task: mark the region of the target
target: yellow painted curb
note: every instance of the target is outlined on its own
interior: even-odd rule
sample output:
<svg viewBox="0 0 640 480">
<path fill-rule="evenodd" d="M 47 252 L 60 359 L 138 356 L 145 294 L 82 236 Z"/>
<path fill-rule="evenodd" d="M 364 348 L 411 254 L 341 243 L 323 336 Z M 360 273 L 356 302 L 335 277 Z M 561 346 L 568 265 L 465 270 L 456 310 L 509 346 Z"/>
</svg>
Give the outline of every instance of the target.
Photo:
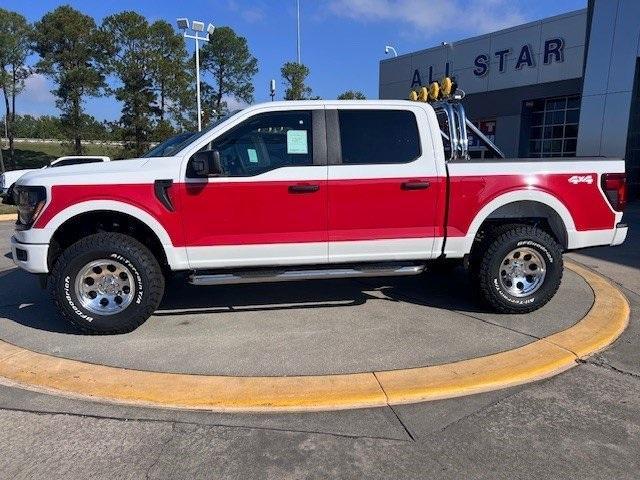
<svg viewBox="0 0 640 480">
<path fill-rule="evenodd" d="M 0 214 L 0 222 L 5 221 L 16 221 L 17 219 L 17 214 Z"/>
<path fill-rule="evenodd" d="M 577 365 L 576 361 L 584 359 L 603 349 L 617 339 L 627 326 L 630 313 L 628 301 L 620 291 L 603 277 L 573 262 L 567 262 L 566 266 L 585 279 L 594 292 L 594 304 L 585 317 L 570 328 L 516 349 L 492 355 L 436 366 L 375 373 L 388 398 L 389 404 L 401 404 L 449 398 L 510 387 L 550 377 Z"/>
<path fill-rule="evenodd" d="M 537 341 L 516 349 L 496 354 L 443 365 L 402 370 L 376 372 L 377 377 L 388 398 L 389 404 L 404 404 L 450 398 L 500 389 L 531 382 L 555 375 L 576 365 L 576 357 L 568 351 L 543 341 Z"/>
<path fill-rule="evenodd" d="M 386 405 L 385 397 L 372 373 L 324 376 L 292 377 L 235 377 L 161 373 L 115 368 L 48 356 L 3 343 L 0 347 L 0 374 L 15 384 L 41 388 L 47 391 L 116 402 L 177 408 L 225 411 L 301 411 L 343 409 L 350 408 L 354 405 L 365 407 Z"/>
<path fill-rule="evenodd" d="M 603 277 L 575 263 L 567 265 L 579 275 L 583 277 L 593 290 L 596 299 L 591 309 L 583 319 L 571 328 L 546 337 L 546 340 L 572 352 L 580 359 L 584 359 L 605 348 L 621 335 L 628 325 L 630 313 L 630 306 L 624 294 Z"/>
<path fill-rule="evenodd" d="M 627 326 L 630 312 L 627 300 L 618 289 L 602 277 L 574 263 L 568 263 L 567 267 L 583 277 L 594 291 L 594 305 L 584 318 L 573 327 L 516 349 L 488 356 L 442 365 L 401 370 L 338 375 L 283 377 L 238 377 L 159 373 L 102 366 L 37 353 L 0 341 L 0 382 L 40 391 L 110 402 L 170 408 L 199 409 L 219 411 L 270 412 L 333 410 L 409 403 L 455 397 L 504 388 L 550 377 L 577 365 L 577 361 L 599 351 L 615 340 Z"/>
</svg>

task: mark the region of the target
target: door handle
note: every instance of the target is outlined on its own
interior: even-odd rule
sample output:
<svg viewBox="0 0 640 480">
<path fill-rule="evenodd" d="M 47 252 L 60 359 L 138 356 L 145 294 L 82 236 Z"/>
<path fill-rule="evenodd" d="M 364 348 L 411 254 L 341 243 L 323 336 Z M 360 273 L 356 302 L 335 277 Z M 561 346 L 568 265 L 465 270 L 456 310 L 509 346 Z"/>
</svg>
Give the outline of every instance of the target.
<svg viewBox="0 0 640 480">
<path fill-rule="evenodd" d="M 408 182 L 403 182 L 401 186 L 403 190 L 415 190 L 426 189 L 430 187 L 430 182 L 426 181 L 406 181 Z"/>
<path fill-rule="evenodd" d="M 296 185 L 289 185 L 288 189 L 290 193 L 311 193 L 315 192 L 319 190 L 320 186 L 316 184 L 298 184 Z"/>
</svg>

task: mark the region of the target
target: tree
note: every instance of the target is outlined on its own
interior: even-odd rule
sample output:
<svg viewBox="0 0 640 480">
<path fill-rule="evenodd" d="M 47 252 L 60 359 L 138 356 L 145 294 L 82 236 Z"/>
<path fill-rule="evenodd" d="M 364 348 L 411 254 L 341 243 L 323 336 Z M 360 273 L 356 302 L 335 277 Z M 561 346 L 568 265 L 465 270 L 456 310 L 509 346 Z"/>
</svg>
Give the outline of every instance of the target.
<svg viewBox="0 0 640 480">
<path fill-rule="evenodd" d="M 25 66 L 26 59 L 30 52 L 30 37 L 31 27 L 23 15 L 0 8 L 0 87 L 3 91 L 5 107 L 5 117 L 7 124 L 7 131 L 9 142 L 9 164 L 12 169 L 16 168 L 14 152 L 15 125 L 16 115 L 16 97 L 24 87 L 24 81 L 31 73 L 31 69 Z M 4 163 L 1 168 L 4 172 Z"/>
<path fill-rule="evenodd" d="M 152 52 L 151 74 L 153 87 L 158 96 L 157 101 L 159 122 L 163 124 L 166 120 L 166 114 L 170 113 L 174 116 L 181 116 L 182 106 L 192 103 L 193 96 L 190 87 L 192 80 L 191 67 L 188 63 L 190 59 L 186 49 L 183 37 L 175 32 L 172 26 L 165 21 L 159 20 L 149 26 L 150 47 Z"/>
<path fill-rule="evenodd" d="M 63 132 L 63 128 L 59 117 L 48 115 L 44 115 L 37 117 L 30 115 L 17 115 L 14 124 L 16 137 L 27 138 L 54 139 L 59 139 L 64 137 Z"/>
<path fill-rule="evenodd" d="M 204 89 L 205 98 L 209 98 L 207 102 L 217 115 L 221 115 L 227 106 L 223 100 L 225 96 L 230 96 L 241 102 L 250 103 L 254 100 L 254 88 L 252 80 L 258 70 L 257 60 L 250 52 L 246 38 L 237 35 L 231 27 L 218 27 L 210 37 L 210 41 L 203 46 L 200 56 L 201 65 L 204 71 L 213 77 L 214 85 L 207 85 Z"/>
<path fill-rule="evenodd" d="M 62 112 L 61 118 L 66 137 L 73 141 L 73 149 L 76 154 L 82 154 L 81 141 L 85 133 L 87 119 L 83 111 L 83 97 L 88 96 L 99 96 L 105 86 L 105 80 L 102 64 L 108 52 L 104 48 L 104 38 L 98 30 L 92 17 L 85 15 L 66 4 L 43 16 L 41 20 L 34 25 L 33 34 L 34 51 L 42 57 L 36 66 L 38 70 L 53 79 L 58 87 L 52 92 L 57 97 L 56 105 Z"/>
<path fill-rule="evenodd" d="M 348 90 L 338 95 L 337 99 L 340 100 L 366 100 L 366 96 L 360 91 Z"/>
<path fill-rule="evenodd" d="M 281 69 L 281 74 L 287 86 L 285 93 L 285 100 L 303 100 L 311 98 L 312 89 L 304 83 L 305 82 L 310 72 L 309 68 L 306 65 L 293 62 L 286 62 Z"/>
<path fill-rule="evenodd" d="M 150 35 L 148 23 L 144 17 L 133 11 L 125 11 L 105 18 L 102 27 L 111 54 L 107 63 L 108 71 L 114 74 L 120 81 L 120 86 L 112 90 L 117 100 L 123 103 L 120 121 L 123 127 L 123 139 L 127 144 L 127 149 L 138 155 L 144 152 L 147 147 L 150 135 L 153 131 L 152 116 L 160 116 L 160 109 L 156 102 L 157 96 L 154 89 L 155 57 L 156 48 Z"/>
</svg>

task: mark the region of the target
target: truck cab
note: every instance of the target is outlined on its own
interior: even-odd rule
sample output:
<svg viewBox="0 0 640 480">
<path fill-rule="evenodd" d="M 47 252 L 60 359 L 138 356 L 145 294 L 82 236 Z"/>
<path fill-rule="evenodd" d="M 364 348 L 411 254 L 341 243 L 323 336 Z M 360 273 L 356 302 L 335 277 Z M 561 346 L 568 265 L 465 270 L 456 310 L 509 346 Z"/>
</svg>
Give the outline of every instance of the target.
<svg viewBox="0 0 640 480">
<path fill-rule="evenodd" d="M 253 106 L 220 120 L 205 130 L 172 144 L 171 153 L 98 165 L 69 167 L 26 174 L 15 187 L 19 216 L 12 244 L 14 260 L 21 267 L 44 278 L 62 315 L 84 330 L 99 333 L 130 331 L 146 320 L 161 302 L 166 274 L 186 270 L 190 283 L 204 285 L 325 278 L 420 274 L 435 263 L 466 261 L 486 303 L 498 311 L 524 313 L 543 306 L 556 292 L 562 276 L 562 251 L 589 246 L 620 244 L 627 234 L 621 218 L 626 196 L 623 161 L 597 159 L 534 161 L 526 159 L 470 160 L 467 153 L 469 126 L 460 102 L 444 101 L 436 105 L 400 100 L 396 101 L 326 101 L 276 102 Z"/>
</svg>

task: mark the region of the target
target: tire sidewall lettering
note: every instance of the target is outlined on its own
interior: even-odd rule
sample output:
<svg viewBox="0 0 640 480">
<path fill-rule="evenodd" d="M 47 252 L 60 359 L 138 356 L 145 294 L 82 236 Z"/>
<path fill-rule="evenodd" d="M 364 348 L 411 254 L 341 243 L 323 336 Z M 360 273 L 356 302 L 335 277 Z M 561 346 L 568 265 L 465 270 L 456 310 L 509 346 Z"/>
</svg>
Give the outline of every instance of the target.
<svg viewBox="0 0 640 480">
<path fill-rule="evenodd" d="M 542 253 L 546 256 L 549 263 L 553 264 L 554 262 L 553 256 L 551 254 L 548 249 L 539 243 L 535 241 L 531 240 L 524 240 L 516 242 L 517 247 L 525 246 L 534 248 Z"/>
<path fill-rule="evenodd" d="M 63 287 L 64 293 L 64 297 L 73 312 L 78 316 L 88 322 L 93 322 L 93 317 L 86 314 L 76 305 L 71 294 L 71 289 L 70 287 L 71 283 L 71 279 L 69 275 L 64 277 Z"/>
<path fill-rule="evenodd" d="M 132 262 L 125 257 L 117 253 L 113 253 L 108 256 L 111 258 L 125 264 L 132 272 L 135 276 L 137 293 L 136 292 L 136 296 L 135 303 L 139 305 L 142 303 L 144 292 L 143 283 L 142 278 L 137 268 L 133 264 Z"/>
</svg>

